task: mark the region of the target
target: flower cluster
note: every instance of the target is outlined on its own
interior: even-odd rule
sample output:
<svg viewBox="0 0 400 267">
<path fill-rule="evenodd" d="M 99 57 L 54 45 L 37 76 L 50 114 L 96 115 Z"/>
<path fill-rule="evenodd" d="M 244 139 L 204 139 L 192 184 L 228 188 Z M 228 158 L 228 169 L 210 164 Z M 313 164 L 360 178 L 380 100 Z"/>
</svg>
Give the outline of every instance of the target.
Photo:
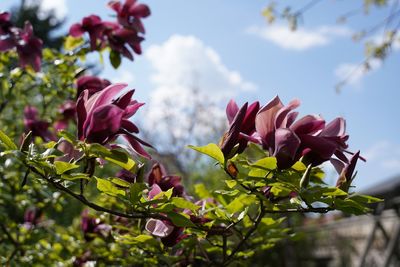
<svg viewBox="0 0 400 267">
<path fill-rule="evenodd" d="M 100 50 L 106 47 L 110 47 L 111 50 L 133 61 L 132 51 L 137 54 L 141 54 L 142 50 L 140 44 L 144 39 L 142 35 L 146 32 L 140 19 L 150 16 L 150 10 L 147 5 L 137 3 L 136 0 L 126 0 L 123 4 L 119 1 L 112 1 L 108 4 L 117 14 L 117 22 L 103 21 L 98 15 L 91 15 L 83 18 L 81 23 L 73 24 L 70 29 L 70 35 L 74 37 L 81 37 L 86 32 L 88 33 L 90 40 L 90 46 L 91 50 Z"/>
<path fill-rule="evenodd" d="M 297 161 L 301 159 L 306 165 L 316 166 L 326 161 L 331 160 L 342 162 L 344 164 L 349 164 L 349 160 L 344 154 L 348 146 L 347 144 L 348 136 L 345 131 L 345 120 L 339 117 L 328 123 L 319 115 L 307 115 L 297 120 L 298 112 L 294 111 L 300 104 L 299 100 L 294 100 L 285 106 L 281 101 L 277 96 L 264 106 L 260 108 L 257 101 L 248 107 L 247 102 L 239 109 L 236 103 L 232 101 L 227 106 L 227 116 L 230 123 L 230 127 L 221 142 L 221 149 L 226 157 L 231 157 L 236 153 L 241 153 L 244 149 L 249 141 L 259 144 L 273 156 L 277 159 L 278 168 L 283 169 L 289 168 Z"/>
<path fill-rule="evenodd" d="M 25 25 L 23 29 L 18 28 L 14 26 L 10 21 L 10 13 L 4 12 L 0 14 L 0 51 L 3 52 L 14 49 L 15 48 L 17 52 L 19 58 L 19 62 L 20 66 L 24 68 L 29 65 L 36 71 L 40 71 L 41 67 L 42 49 L 42 40 L 34 36 L 32 26 L 29 22 L 25 22 Z"/>
<path fill-rule="evenodd" d="M 147 181 L 152 188 L 148 194 L 149 201 L 162 192 L 164 192 L 172 188 L 174 196 L 182 196 L 184 193 L 184 189 L 181 183 L 181 178 L 178 176 L 167 175 L 165 167 L 158 163 L 155 163 L 152 168 L 147 177 Z M 161 242 L 166 246 L 173 246 L 179 242 L 186 237 L 188 236 L 183 233 L 185 228 L 174 226 L 171 222 L 163 220 L 153 219 L 149 219 L 146 224 L 146 230 L 150 232 L 153 235 L 160 238 Z"/>
</svg>

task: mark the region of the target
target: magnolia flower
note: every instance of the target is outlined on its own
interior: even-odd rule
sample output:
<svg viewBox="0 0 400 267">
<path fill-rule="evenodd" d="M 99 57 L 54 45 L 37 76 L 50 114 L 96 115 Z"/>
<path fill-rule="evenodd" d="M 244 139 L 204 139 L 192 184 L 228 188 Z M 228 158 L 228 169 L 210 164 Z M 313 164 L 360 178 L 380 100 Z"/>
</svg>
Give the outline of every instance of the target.
<svg viewBox="0 0 400 267">
<path fill-rule="evenodd" d="M 117 14 L 118 22 L 125 27 L 134 29 L 138 32 L 145 33 L 145 30 L 141 21 L 141 19 L 149 16 L 151 12 L 148 6 L 144 4 L 138 4 L 136 0 L 126 0 L 123 4 L 118 0 L 116 1 L 109 1 L 109 5 Z"/>
<path fill-rule="evenodd" d="M 68 123 L 70 120 L 75 121 L 76 119 L 76 104 L 75 102 L 71 100 L 66 100 L 59 108 L 59 112 L 61 116 L 61 118 L 57 120 L 54 126 L 54 127 L 57 131 L 64 130 L 68 127 Z"/>
<path fill-rule="evenodd" d="M 106 224 L 99 219 L 89 215 L 88 210 L 84 210 L 81 217 L 81 228 L 83 232 L 85 240 L 89 241 L 93 240 L 95 235 L 100 235 L 98 236 L 106 237 L 109 233 L 111 230 L 111 226 Z"/>
<path fill-rule="evenodd" d="M 140 43 L 145 39 L 138 35 L 137 31 L 125 28 L 122 28 L 117 26 L 109 29 L 111 30 L 106 30 L 105 33 L 107 36 L 109 45 L 112 50 L 117 52 L 127 58 L 133 61 L 133 55 L 129 48 L 130 47 L 135 53 L 139 55 L 142 53 L 141 45 Z"/>
<path fill-rule="evenodd" d="M 77 102 L 78 132 L 78 136 L 80 140 L 90 143 L 94 143 L 105 144 L 115 140 L 119 136 L 127 140 L 133 150 L 145 157 L 150 158 L 150 155 L 143 149 L 142 144 L 151 147 L 151 146 L 133 134 L 139 132 L 137 126 L 129 120 L 143 104 L 131 99 L 134 90 L 129 91 L 117 98 L 115 97 L 128 85 L 124 84 L 113 84 L 89 97 L 89 90 L 84 90 L 80 96 Z"/>
<path fill-rule="evenodd" d="M 230 125 L 228 132 L 226 132 L 221 141 L 221 149 L 223 153 L 226 158 L 231 157 L 236 153 L 242 153 L 247 146 L 248 141 L 255 132 L 255 117 L 259 109 L 259 101 L 252 103 L 248 108 L 248 104 L 246 102 L 239 110 L 239 108 L 235 101 L 231 100 L 228 104 L 226 110 L 227 117 Z M 234 153 L 231 153 L 233 149 L 237 144 L 238 146 Z"/>
<path fill-rule="evenodd" d="M 334 155 L 347 163 L 347 159 L 343 153 L 347 147 L 346 142 L 349 136 L 345 134 L 345 122 L 343 118 L 337 118 L 327 125 L 322 117 L 314 115 L 307 115 L 296 121 L 298 114 L 299 113 L 292 111 L 300 105 L 300 101 L 294 100 L 285 107 L 277 96 L 266 105 L 259 110 L 256 116 L 255 125 L 258 139 L 264 148 L 268 150 L 271 156 L 277 157 L 278 167 L 282 169 L 290 167 L 298 160 L 302 157 L 307 165 L 311 163 L 314 166 L 328 160 Z"/>
<path fill-rule="evenodd" d="M 123 5 L 118 1 L 113 1 L 109 3 L 110 7 L 117 12 L 118 22 L 102 21 L 99 16 L 93 15 L 83 18 L 82 22 L 80 23 L 73 24 L 70 29 L 70 35 L 74 37 L 81 37 L 86 32 L 89 34 L 91 50 L 97 50 L 109 46 L 111 50 L 133 61 L 132 51 L 139 55 L 142 52 L 140 43 L 145 39 L 139 35 L 145 32 L 141 19 L 150 15 L 150 10 L 146 5 L 140 4 L 136 4 L 136 1 L 128 0 Z"/>
<path fill-rule="evenodd" d="M 184 228 L 175 226 L 171 222 L 164 220 L 153 219 L 149 219 L 145 225 L 145 229 L 153 235 L 160 238 L 161 242 L 166 246 L 172 247 L 178 243 L 188 235 L 183 234 Z M 157 184 L 153 184 L 151 189 L 148 194 L 148 199 L 150 200 L 163 191 Z"/>
<path fill-rule="evenodd" d="M 168 175 L 164 167 L 159 163 L 155 163 L 149 173 L 147 177 L 147 180 L 150 186 L 157 185 L 162 191 L 166 191 L 172 188 L 173 188 L 173 196 L 182 196 L 185 194 L 183 185 L 181 183 L 181 177 L 178 176 Z"/>
<path fill-rule="evenodd" d="M 36 136 L 40 137 L 45 141 L 55 140 L 55 136 L 49 131 L 49 125 L 50 125 L 47 121 L 39 120 L 38 117 L 38 111 L 35 107 L 31 106 L 27 106 L 24 110 L 24 121 L 25 131 L 28 132 L 32 131 L 32 136 Z"/>
<path fill-rule="evenodd" d="M 357 162 L 360 157 L 360 151 L 357 151 L 351 158 L 348 163 L 344 163 L 335 159 L 330 160 L 339 174 L 339 177 L 337 181 L 336 186 L 346 192 L 348 192 L 349 189 L 352 182 L 355 177 L 355 174 L 353 177 L 353 175 L 355 168 Z"/>
<path fill-rule="evenodd" d="M 17 51 L 19 58 L 19 62 L 22 67 L 27 67 L 25 66 L 29 65 L 36 71 L 40 71 L 41 67 L 42 49 L 42 40 L 38 38 L 33 35 L 33 30 L 32 25 L 28 22 L 26 22 L 23 31 L 20 32 L 19 39 L 16 45 Z"/>
<path fill-rule="evenodd" d="M 42 221 L 42 212 L 40 209 L 36 208 L 30 208 L 26 210 L 24 214 L 24 225 L 27 229 L 31 229 Z"/>
<path fill-rule="evenodd" d="M 101 79 L 97 77 L 93 76 L 83 76 L 78 79 L 77 80 L 76 84 L 77 90 L 77 94 L 76 98 L 78 98 L 82 92 L 86 89 L 88 89 L 89 97 L 108 86 L 112 83 L 111 82 L 105 79 Z"/>
<path fill-rule="evenodd" d="M 27 21 L 23 30 L 12 26 L 9 21 L 9 13 L 0 13 L 0 51 L 7 51 L 16 48 L 17 53 L 19 58 L 19 62 L 20 66 L 24 68 L 29 65 L 36 71 L 40 71 L 41 67 L 42 49 L 42 40 L 38 38 L 33 35 L 33 29 L 31 24 Z"/>
<path fill-rule="evenodd" d="M 97 45 L 97 41 L 101 41 L 101 43 L 104 39 L 103 34 L 104 30 L 104 26 L 102 21 L 100 17 L 96 15 L 91 15 L 83 18 L 81 23 L 76 23 L 71 26 L 69 32 L 71 36 L 76 37 L 80 37 L 86 32 L 89 34 L 91 50 L 95 50 L 98 48 Z"/>
<path fill-rule="evenodd" d="M 10 20 L 11 16 L 9 12 L 1 12 L 0 15 L 0 35 L 2 35 L 9 34 L 11 31 L 11 27 L 13 26 Z"/>
</svg>

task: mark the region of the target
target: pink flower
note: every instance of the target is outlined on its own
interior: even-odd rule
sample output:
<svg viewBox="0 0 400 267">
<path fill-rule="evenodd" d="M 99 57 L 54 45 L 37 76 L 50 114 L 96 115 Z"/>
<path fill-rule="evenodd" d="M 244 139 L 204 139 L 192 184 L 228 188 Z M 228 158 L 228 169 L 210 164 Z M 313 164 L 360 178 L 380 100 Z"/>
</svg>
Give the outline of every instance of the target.
<svg viewBox="0 0 400 267">
<path fill-rule="evenodd" d="M 282 169 L 289 168 L 298 160 L 303 156 L 303 161 L 307 164 L 318 165 L 328 160 L 334 155 L 344 162 L 348 161 L 346 157 L 343 153 L 347 147 L 346 143 L 348 136 L 345 132 L 345 120 L 342 118 L 336 118 L 326 126 L 325 121 L 322 117 L 314 115 L 307 115 L 296 121 L 299 112 L 292 111 L 300 105 L 299 101 L 295 100 L 284 106 L 277 95 L 276 97 L 258 111 L 255 121 L 255 125 L 258 139 L 264 148 L 268 150 L 271 156 L 277 157 L 278 167 Z"/>
<path fill-rule="evenodd" d="M 23 30 L 12 26 L 9 21 L 9 13 L 0 13 L 0 51 L 7 51 L 16 48 L 17 53 L 19 57 L 19 62 L 20 66 L 24 68 L 29 64 L 36 72 L 40 71 L 41 67 L 42 49 L 42 40 L 38 38 L 33 35 L 33 30 L 32 26 L 29 22 L 25 22 L 25 26 Z"/>
<path fill-rule="evenodd" d="M 148 6 L 144 4 L 138 4 L 136 0 L 126 0 L 123 4 L 118 0 L 116 1 L 109 1 L 109 5 L 117 14 L 118 22 L 125 27 L 133 29 L 138 32 L 145 33 L 145 30 L 141 21 L 141 18 L 145 18 L 149 16 L 151 12 Z"/>
<path fill-rule="evenodd" d="M 156 185 L 159 186 L 162 191 L 166 191 L 172 188 L 173 188 L 173 195 L 176 196 L 183 196 L 185 193 L 184 188 L 181 182 L 181 177 L 172 175 L 168 175 L 164 167 L 159 163 L 155 163 L 149 173 L 147 177 L 147 180 L 150 186 Z"/>
<path fill-rule="evenodd" d="M 83 18 L 81 23 L 76 23 L 71 26 L 69 32 L 71 36 L 76 37 L 81 37 L 86 31 L 89 34 L 91 50 L 95 50 L 98 48 L 97 41 L 103 42 L 104 40 L 103 31 L 104 33 L 104 25 L 100 17 L 96 15 L 91 15 Z"/>
<path fill-rule="evenodd" d="M 77 90 L 77 94 L 76 98 L 78 98 L 81 93 L 86 89 L 90 90 L 89 91 L 89 97 L 108 86 L 112 83 L 111 82 L 105 79 L 101 79 L 97 77 L 93 76 L 83 76 L 78 79 L 77 80 L 76 84 Z"/>
<path fill-rule="evenodd" d="M 38 110 L 34 107 L 30 106 L 26 106 L 24 110 L 24 121 L 25 131 L 27 132 L 32 131 L 32 135 L 35 136 L 41 137 L 44 141 L 48 141 L 55 140 L 55 136 L 48 130 L 50 124 L 46 121 L 40 120 L 38 118 Z"/>
<path fill-rule="evenodd" d="M 255 117 L 259 109 L 259 103 L 258 101 L 251 104 L 249 107 L 246 102 L 239 110 L 239 108 L 235 101 L 231 100 L 228 104 L 226 108 L 226 112 L 230 127 L 223 137 L 221 141 L 221 149 L 225 157 L 228 158 L 234 156 L 234 154 L 243 152 L 247 146 L 250 136 L 254 134 L 255 130 Z M 236 145 L 238 145 L 233 154 L 232 152 Z"/>
<path fill-rule="evenodd" d="M 78 133 L 79 139 L 91 143 L 105 144 L 115 140 L 118 136 L 122 137 L 128 141 L 132 149 L 144 157 L 150 158 L 150 155 L 143 149 L 142 145 L 151 147 L 152 146 L 135 136 L 139 131 L 136 125 L 129 120 L 143 104 L 131 99 L 134 90 L 129 91 L 116 99 L 116 96 L 128 85 L 124 84 L 113 84 L 89 97 L 89 90 L 84 90 L 77 101 Z"/>
</svg>

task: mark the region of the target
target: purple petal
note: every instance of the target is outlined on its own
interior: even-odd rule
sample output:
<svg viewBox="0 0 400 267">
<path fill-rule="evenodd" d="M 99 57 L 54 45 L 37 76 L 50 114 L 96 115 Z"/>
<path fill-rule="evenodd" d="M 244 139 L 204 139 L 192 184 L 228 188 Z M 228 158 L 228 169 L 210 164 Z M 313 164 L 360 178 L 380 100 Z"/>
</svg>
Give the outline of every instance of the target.
<svg viewBox="0 0 400 267">
<path fill-rule="evenodd" d="M 301 142 L 299 138 L 292 130 L 288 129 L 281 128 L 276 130 L 275 135 L 275 151 L 274 155 L 277 159 L 277 164 L 280 169 L 284 169 L 290 167 L 294 164 L 294 161 L 296 154 Z"/>
<path fill-rule="evenodd" d="M 135 90 L 130 90 L 122 96 L 117 99 L 114 103 L 116 105 L 122 109 L 124 109 L 130 104 L 132 96 L 133 96 Z"/>
<path fill-rule="evenodd" d="M 152 159 L 151 158 L 150 154 L 147 153 L 147 151 L 145 151 L 139 141 L 140 139 L 134 137 L 133 135 L 129 134 L 121 134 L 121 136 L 125 138 L 129 143 L 133 150 L 140 155 L 148 159 Z"/>
<path fill-rule="evenodd" d="M 316 134 L 324 128 L 325 124 L 325 120 L 323 120 L 320 116 L 312 115 L 306 115 L 297 121 L 291 126 L 290 127 L 295 133 L 299 135 L 302 134 Z"/>
<path fill-rule="evenodd" d="M 139 133 L 139 129 L 138 128 L 135 124 L 128 120 L 124 119 L 123 118 L 121 126 L 126 130 L 131 133 Z"/>
<path fill-rule="evenodd" d="M 333 158 L 331 158 L 330 161 L 334 167 L 337 173 L 340 174 L 344 168 L 346 164 L 341 161 L 337 159 Z"/>
<path fill-rule="evenodd" d="M 148 195 L 148 199 L 150 200 L 152 199 L 157 195 L 162 192 L 161 188 L 156 184 L 154 184 L 153 183 L 152 188 L 149 192 Z"/>
<path fill-rule="evenodd" d="M 129 10 L 130 15 L 135 16 L 133 17 L 138 17 L 143 18 L 149 16 L 151 12 L 148 6 L 144 4 L 136 4 L 138 5 L 131 6 Z"/>
<path fill-rule="evenodd" d="M 123 114 L 123 110 L 118 107 L 114 105 L 104 105 L 96 108 L 91 114 L 85 122 L 83 126 L 84 132 L 85 137 L 91 142 L 95 142 L 102 143 L 111 136 L 118 132 L 121 126 L 121 122 Z"/>
<path fill-rule="evenodd" d="M 344 119 L 339 117 L 330 122 L 324 129 L 321 133 L 320 136 L 341 136 L 345 135 L 346 123 Z"/>
<path fill-rule="evenodd" d="M 90 90 L 84 90 L 80 95 L 77 101 L 77 109 L 78 127 L 77 125 L 78 131 L 78 137 L 81 141 L 82 140 L 84 139 L 83 134 L 83 129 L 84 123 L 87 117 L 87 112 L 85 106 L 88 99 L 89 91 Z"/>
<path fill-rule="evenodd" d="M 288 121 L 291 122 L 292 118 L 290 118 L 289 120 L 288 115 L 292 110 L 296 108 L 300 105 L 300 101 L 296 99 L 292 101 L 287 106 L 279 110 L 276 115 L 275 124 L 275 128 L 287 128 L 288 126 Z"/>
<path fill-rule="evenodd" d="M 167 224 L 160 220 L 153 219 L 149 219 L 146 224 L 145 229 L 153 235 L 159 237 L 166 237 L 171 234 L 174 228 L 174 226 Z"/>
<path fill-rule="evenodd" d="M 108 86 L 99 92 L 98 92 L 90 97 L 86 104 L 86 110 L 87 110 L 89 114 L 93 108 L 93 107 L 97 107 L 102 105 L 111 104 L 112 99 L 116 97 L 116 95 L 120 93 L 127 85 L 128 84 L 118 83 L 117 84 L 113 84 Z"/>
<path fill-rule="evenodd" d="M 236 114 L 238 113 L 239 109 L 238 105 L 236 103 L 233 99 L 231 99 L 228 104 L 226 108 L 226 113 L 228 120 L 229 124 L 231 124 Z"/>
<path fill-rule="evenodd" d="M 75 24 L 73 24 L 70 28 L 69 32 L 72 37 L 81 37 L 84 33 L 84 29 L 83 29 L 81 24 L 77 23 Z"/>
<path fill-rule="evenodd" d="M 265 147 L 273 147 L 274 143 L 275 120 L 277 112 L 284 106 L 277 95 L 274 99 L 273 99 L 266 105 L 259 110 L 256 116 L 255 123 L 255 127 L 257 132 L 261 137 Z"/>
<path fill-rule="evenodd" d="M 15 42 L 14 38 L 9 37 L 7 38 L 1 39 L 0 42 L 0 51 L 3 52 L 11 49 L 15 47 Z"/>
<path fill-rule="evenodd" d="M 221 145 L 221 150 L 225 156 L 228 156 L 236 144 L 237 144 L 243 120 L 246 114 L 248 103 L 246 102 L 237 113 L 232 122 L 228 131 L 224 136 Z"/>
<path fill-rule="evenodd" d="M 322 158 L 322 160 L 326 160 L 330 159 L 338 147 L 337 143 L 322 137 L 315 136 L 309 135 L 299 135 L 303 147 L 310 148 L 311 150 Z"/>
</svg>

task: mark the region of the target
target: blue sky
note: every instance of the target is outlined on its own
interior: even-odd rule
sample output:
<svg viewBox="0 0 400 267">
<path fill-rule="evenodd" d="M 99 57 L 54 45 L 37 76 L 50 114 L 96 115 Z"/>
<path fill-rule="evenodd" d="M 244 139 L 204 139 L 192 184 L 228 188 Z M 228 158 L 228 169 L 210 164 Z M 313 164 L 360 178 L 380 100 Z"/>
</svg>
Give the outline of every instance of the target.
<svg viewBox="0 0 400 267">
<path fill-rule="evenodd" d="M 383 9 L 373 12 L 368 16 L 355 16 L 346 24 L 335 24 L 338 16 L 361 5 L 360 1 L 324 1 L 307 12 L 298 32 L 291 34 L 285 25 L 279 22 L 269 27 L 260 13 L 269 0 L 244 1 L 212 0 L 194 1 L 172 0 L 164 1 L 149 0 L 144 2 L 150 6 L 153 15 L 144 21 L 147 33 L 143 47 L 144 55 L 136 57 L 133 63 L 124 60 L 121 68 L 115 71 L 106 64 L 101 75 L 114 81 L 127 82 L 137 90 L 137 99 L 150 101 L 162 90 L 167 95 L 168 86 L 178 88 L 195 83 L 209 96 L 217 95 L 223 99 L 233 97 L 240 103 L 258 99 L 264 104 L 277 93 L 285 103 L 294 98 L 300 98 L 302 105 L 299 110 L 302 114 L 319 113 L 328 121 L 337 116 L 345 116 L 350 136 L 350 150 L 360 150 L 368 159 L 367 163 L 359 163 L 356 185 L 362 189 L 400 173 L 400 131 L 398 103 L 400 99 L 399 53 L 395 49 L 392 55 L 383 63 L 375 62 L 372 71 L 364 75 L 359 71 L 351 71 L 362 61 L 364 51 L 362 43 L 356 43 L 351 40 L 352 33 L 382 20 L 389 10 Z M 112 12 L 106 6 L 107 1 L 99 0 L 80 1 L 74 0 L 55 1 L 45 0 L 48 8 L 54 6 L 60 15 L 67 15 L 69 24 L 89 14 L 98 14 L 105 20 Z M 354 73 L 339 95 L 334 88 L 341 77 Z M 19 1 L 11 0 L 1 0 L 0 9 L 6 10 Z M 309 1 L 279 1 L 281 7 L 290 4 L 303 5 Z"/>
</svg>

